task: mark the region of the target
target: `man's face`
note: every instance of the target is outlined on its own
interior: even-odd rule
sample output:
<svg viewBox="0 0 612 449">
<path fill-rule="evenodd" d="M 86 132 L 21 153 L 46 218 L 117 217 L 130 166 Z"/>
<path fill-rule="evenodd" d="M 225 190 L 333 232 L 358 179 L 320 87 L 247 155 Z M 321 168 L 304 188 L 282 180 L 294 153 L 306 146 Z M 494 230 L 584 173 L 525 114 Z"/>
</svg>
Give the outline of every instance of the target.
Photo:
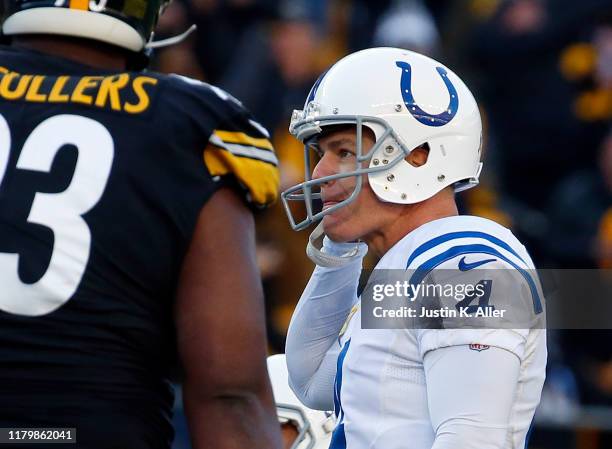
<svg viewBox="0 0 612 449">
<path fill-rule="evenodd" d="M 361 191 L 356 199 L 347 205 L 323 218 L 323 224 L 326 235 L 336 242 L 344 242 L 357 240 L 379 229 L 386 221 L 388 214 L 384 204 L 376 197 L 367 180 L 367 175 L 363 175 Z M 356 136 L 355 127 L 333 131 L 319 138 L 318 145 L 321 158 L 313 171 L 312 179 L 316 179 L 332 175 L 356 170 Z M 329 181 L 321 186 L 321 194 L 324 210 L 348 198 L 354 190 L 357 182 L 356 176 Z M 376 142 L 374 135 L 369 129 L 363 128 L 362 145 L 362 153 L 366 154 Z"/>
</svg>

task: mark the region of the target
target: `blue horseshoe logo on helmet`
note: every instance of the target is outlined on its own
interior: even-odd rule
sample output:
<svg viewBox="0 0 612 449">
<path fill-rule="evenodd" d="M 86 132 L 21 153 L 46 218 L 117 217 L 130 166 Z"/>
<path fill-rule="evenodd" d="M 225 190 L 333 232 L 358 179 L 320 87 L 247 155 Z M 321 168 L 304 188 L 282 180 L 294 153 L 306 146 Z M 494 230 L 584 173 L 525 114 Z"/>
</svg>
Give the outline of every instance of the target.
<svg viewBox="0 0 612 449">
<path fill-rule="evenodd" d="M 438 127 L 446 124 L 454 118 L 458 110 L 458 106 L 459 102 L 456 88 L 451 82 L 448 77 L 447 72 L 443 67 L 437 67 L 436 69 L 446 86 L 449 93 L 450 99 L 448 107 L 442 113 L 435 115 L 425 112 L 415 101 L 412 91 L 411 83 L 412 73 L 410 64 L 402 61 L 397 61 L 396 66 L 402 69 L 401 86 L 401 91 L 404 102 L 409 112 L 416 120 L 425 125 Z"/>
</svg>

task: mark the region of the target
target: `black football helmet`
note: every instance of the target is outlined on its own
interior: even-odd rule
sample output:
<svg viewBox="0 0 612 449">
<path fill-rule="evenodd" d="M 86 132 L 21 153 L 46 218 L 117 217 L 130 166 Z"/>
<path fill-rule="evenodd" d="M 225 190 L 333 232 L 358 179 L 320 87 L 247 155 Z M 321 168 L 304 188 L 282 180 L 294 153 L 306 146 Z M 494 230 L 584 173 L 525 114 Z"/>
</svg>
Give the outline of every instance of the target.
<svg viewBox="0 0 612 449">
<path fill-rule="evenodd" d="M 151 39 L 159 17 L 171 0 L 3 0 L 3 10 L 2 35 L 7 36 L 26 34 L 46 34 L 67 36 L 91 39 L 117 46 L 136 53 L 143 53 Z"/>
</svg>

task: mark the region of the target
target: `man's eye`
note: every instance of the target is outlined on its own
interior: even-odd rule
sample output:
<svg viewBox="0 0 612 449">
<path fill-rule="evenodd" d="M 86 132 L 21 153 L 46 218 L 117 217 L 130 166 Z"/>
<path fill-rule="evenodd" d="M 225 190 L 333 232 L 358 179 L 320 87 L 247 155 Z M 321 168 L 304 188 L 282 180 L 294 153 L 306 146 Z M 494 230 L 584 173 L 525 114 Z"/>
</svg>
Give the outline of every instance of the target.
<svg viewBox="0 0 612 449">
<path fill-rule="evenodd" d="M 340 150 L 339 153 L 339 157 L 343 159 L 346 158 L 351 157 L 354 155 L 351 151 L 345 150 Z"/>
</svg>

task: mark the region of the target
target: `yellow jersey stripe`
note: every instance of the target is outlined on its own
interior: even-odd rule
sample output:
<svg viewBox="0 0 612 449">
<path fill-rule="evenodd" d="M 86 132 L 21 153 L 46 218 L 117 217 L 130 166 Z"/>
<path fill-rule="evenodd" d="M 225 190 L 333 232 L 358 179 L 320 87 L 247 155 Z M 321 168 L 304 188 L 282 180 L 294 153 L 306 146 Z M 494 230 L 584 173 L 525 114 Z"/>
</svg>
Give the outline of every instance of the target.
<svg viewBox="0 0 612 449">
<path fill-rule="evenodd" d="M 274 152 L 256 147 L 248 145 L 235 144 L 222 141 L 217 135 L 213 134 L 209 139 L 209 143 L 218 147 L 226 150 L 237 156 L 248 157 L 264 161 L 274 165 L 278 165 L 278 160 Z"/>
<path fill-rule="evenodd" d="M 86 12 L 89 8 L 89 0 L 70 0 L 69 3 L 69 8 L 72 9 L 85 10 Z"/>
<path fill-rule="evenodd" d="M 246 157 L 237 156 L 223 149 L 210 145 L 205 150 L 203 156 L 204 162 L 209 172 L 213 176 L 220 176 L 232 174 L 236 177 L 240 184 L 248 190 L 248 197 L 249 201 L 260 207 L 265 207 L 275 202 L 277 198 L 280 185 L 280 175 L 277 167 L 267 162 Z"/>
<path fill-rule="evenodd" d="M 273 149 L 272 143 L 266 138 L 255 138 L 248 135 L 242 132 L 234 132 L 219 130 L 215 130 L 214 133 L 217 136 L 224 142 L 229 143 L 248 145 L 272 151 Z"/>
</svg>

